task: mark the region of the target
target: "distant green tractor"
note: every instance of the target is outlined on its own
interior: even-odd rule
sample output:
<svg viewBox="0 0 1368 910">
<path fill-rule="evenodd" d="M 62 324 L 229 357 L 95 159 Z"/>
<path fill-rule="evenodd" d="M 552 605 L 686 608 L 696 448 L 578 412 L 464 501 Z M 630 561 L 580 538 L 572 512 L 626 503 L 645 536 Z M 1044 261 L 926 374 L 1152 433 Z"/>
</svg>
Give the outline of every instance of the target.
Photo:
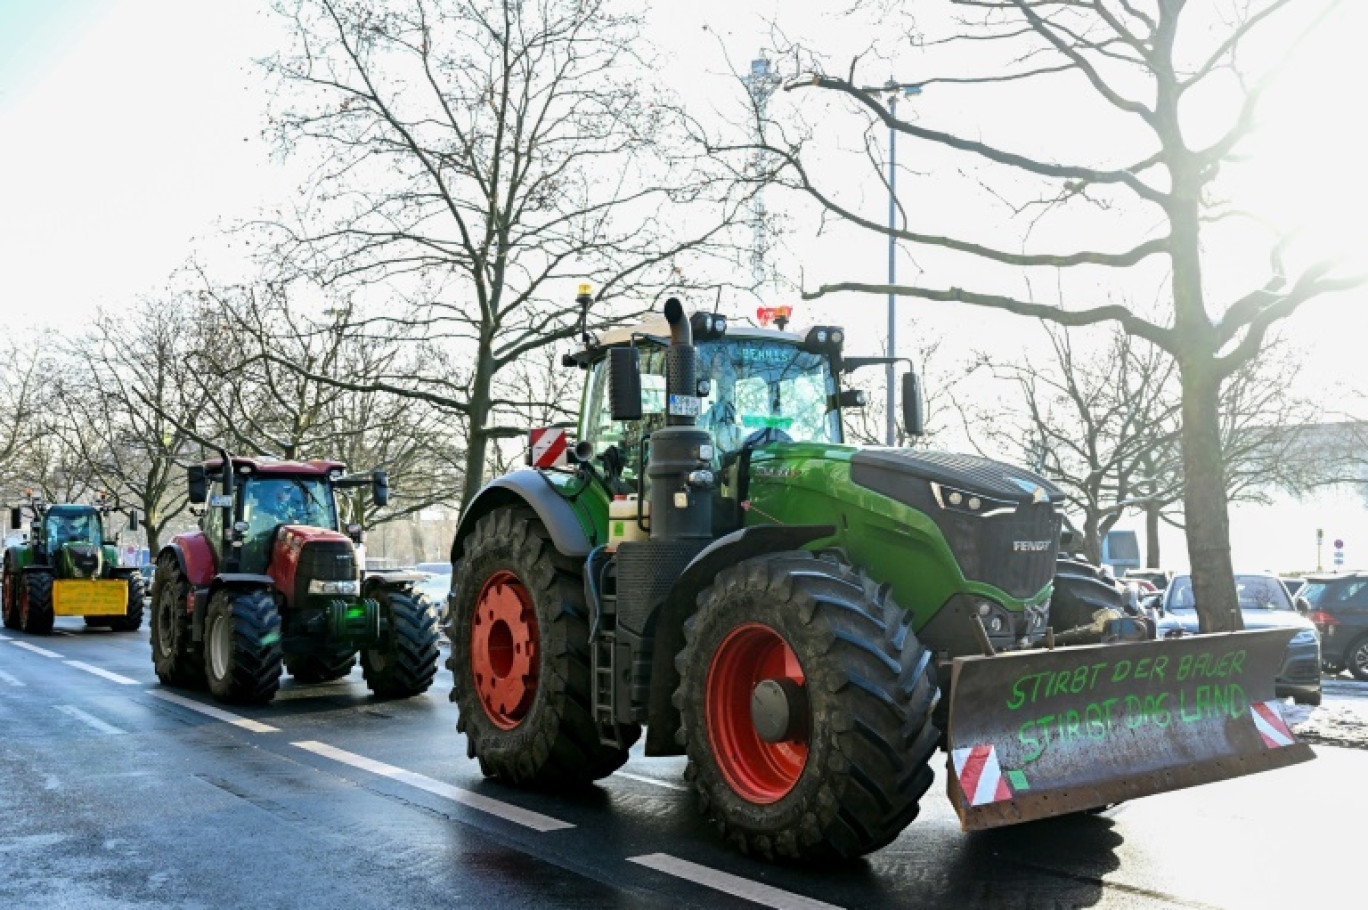
<svg viewBox="0 0 1368 910">
<path fill-rule="evenodd" d="M 135 631 L 141 626 L 144 609 L 144 583 L 137 567 L 119 565 L 117 538 L 107 534 L 104 519 L 113 509 L 108 505 L 46 504 L 32 497 L 28 504 L 33 516 L 29 541 L 5 548 L 1 594 L 4 627 L 40 635 L 51 634 L 55 616 L 83 616 L 87 625 L 107 627 L 115 631 Z M 11 528 L 18 531 L 22 523 L 22 506 L 11 510 Z M 136 512 L 128 512 L 130 528 L 137 528 Z"/>
</svg>

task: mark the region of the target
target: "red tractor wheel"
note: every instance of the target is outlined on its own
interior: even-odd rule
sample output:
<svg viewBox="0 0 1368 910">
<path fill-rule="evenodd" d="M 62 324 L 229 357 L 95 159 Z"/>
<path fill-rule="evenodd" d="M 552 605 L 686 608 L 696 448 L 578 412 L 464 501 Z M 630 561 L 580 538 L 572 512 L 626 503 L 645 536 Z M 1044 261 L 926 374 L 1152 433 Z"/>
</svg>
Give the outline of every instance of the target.
<svg viewBox="0 0 1368 910">
<path fill-rule="evenodd" d="M 849 567 L 805 552 L 786 552 L 748 559 L 722 572 L 700 596 L 698 612 L 685 623 L 685 646 L 679 655 L 680 685 L 675 695 L 689 764 L 685 773 L 697 792 L 701 809 L 728 842 L 765 857 L 807 861 L 859 856 L 886 845 L 917 816 L 919 800 L 934 778 L 929 763 L 941 736 L 931 718 L 939 697 L 931 656 L 911 631 L 908 618 L 881 589 Z"/>
<path fill-rule="evenodd" d="M 779 634 L 766 625 L 754 623 L 735 628 L 714 652 L 706 683 L 706 730 L 721 773 L 736 792 L 755 804 L 772 804 L 789 793 L 801 775 L 808 759 L 807 718 L 797 718 L 790 735 L 773 742 L 761 735 L 753 718 L 753 705 L 759 686 L 775 682 L 791 684 L 789 690 L 800 694 L 806 681 L 796 655 Z M 800 700 L 805 705 L 805 694 Z"/>
<path fill-rule="evenodd" d="M 545 527 L 529 509 L 504 507 L 481 517 L 469 535 L 458 542 L 457 585 L 447 633 L 451 643 L 452 699 L 460 708 L 458 728 L 466 737 L 470 756 L 478 759 L 484 774 L 516 785 L 546 787 L 583 784 L 609 775 L 624 763 L 641 727 L 622 723 L 613 731 L 619 745 L 605 743 L 593 716 L 588 615 L 576 561 L 559 555 Z"/>
<path fill-rule="evenodd" d="M 532 597 L 516 574 L 506 570 L 496 572 L 486 580 L 477 599 L 472 619 L 470 658 L 473 677 L 480 703 L 491 722 L 501 729 L 508 730 L 517 726 L 527 714 L 536 692 L 539 674 L 538 627 Z"/>
</svg>

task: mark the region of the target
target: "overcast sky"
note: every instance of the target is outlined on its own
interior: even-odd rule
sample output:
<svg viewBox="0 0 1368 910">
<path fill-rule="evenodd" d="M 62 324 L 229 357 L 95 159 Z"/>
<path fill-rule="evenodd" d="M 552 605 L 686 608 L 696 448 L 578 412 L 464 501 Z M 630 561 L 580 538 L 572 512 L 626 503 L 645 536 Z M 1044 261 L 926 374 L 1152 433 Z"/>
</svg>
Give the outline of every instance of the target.
<svg viewBox="0 0 1368 910">
<path fill-rule="evenodd" d="M 281 35 L 263 0 L 0 0 L 0 299 L 7 317 L 70 324 L 86 319 L 96 305 L 115 310 L 141 293 L 155 292 L 193 251 L 222 263 L 233 260 L 215 226 L 241 219 L 292 191 L 290 171 L 273 160 L 261 133 L 267 89 L 252 61 L 270 53 Z M 1284 86 L 1269 99 L 1269 123 L 1247 183 L 1268 214 L 1286 223 L 1305 224 L 1327 244 L 1368 238 L 1363 221 L 1368 202 L 1363 171 L 1365 124 L 1361 94 L 1368 78 L 1361 42 L 1368 33 L 1368 3 L 1352 2 L 1320 40 L 1295 61 Z M 671 56 L 661 81 L 720 108 L 729 90 L 724 53 L 740 66 L 770 41 L 766 19 L 776 15 L 796 34 L 828 14 L 833 4 L 768 0 L 704 0 L 656 5 L 652 31 Z M 1361 295 L 1354 300 L 1317 304 L 1298 317 L 1291 333 L 1308 358 L 1303 380 L 1333 409 L 1343 384 L 1368 380 L 1361 349 L 1367 321 Z M 1010 109 L 971 112 L 984 128 L 1059 129 L 1071 112 L 1057 99 L 1034 99 Z M 793 248 L 821 260 L 853 263 L 857 273 L 840 277 L 881 281 L 885 261 L 882 241 L 868 236 L 848 249 L 805 246 L 812 239 L 800 231 Z M 915 330 L 965 335 L 992 345 L 997 325 L 1017 337 L 1021 323 L 943 308 L 919 320 Z M 933 217 L 924 228 L 952 215 L 953 203 L 928 193 L 903 203 Z M 930 91 L 915 102 L 929 123 L 952 115 L 943 96 Z M 822 27 L 834 51 L 863 34 L 843 35 L 828 17 Z M 910 54 L 886 66 L 914 79 L 924 61 Z M 850 321 L 881 325 L 883 301 L 861 299 L 877 317 Z M 1074 124 L 1080 142 L 1094 140 L 1086 124 Z M 849 300 L 813 310 L 851 312 Z M 940 4 L 921 3 L 917 15 L 934 16 Z M 793 93 L 775 103 L 808 103 Z"/>
</svg>

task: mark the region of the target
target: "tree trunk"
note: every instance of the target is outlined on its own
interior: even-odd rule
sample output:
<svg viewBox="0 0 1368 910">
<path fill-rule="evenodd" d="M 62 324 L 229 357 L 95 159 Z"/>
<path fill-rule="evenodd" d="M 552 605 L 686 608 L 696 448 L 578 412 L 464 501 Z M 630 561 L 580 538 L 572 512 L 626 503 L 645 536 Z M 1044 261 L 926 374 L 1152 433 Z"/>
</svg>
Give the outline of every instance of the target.
<svg viewBox="0 0 1368 910">
<path fill-rule="evenodd" d="M 1188 550 L 1200 631 L 1204 633 L 1244 629 L 1236 594 L 1229 537 L 1229 523 L 1219 419 L 1219 379 L 1210 375 L 1210 370 L 1192 369 L 1184 371 L 1182 410 L 1183 467 L 1185 472 L 1184 499 Z"/>
<path fill-rule="evenodd" d="M 1145 508 L 1146 516 L 1146 565 L 1150 568 L 1161 568 L 1161 559 L 1159 535 L 1160 519 L 1160 508 L 1156 505 L 1150 505 Z"/>
<path fill-rule="evenodd" d="M 478 355 L 477 364 L 469 395 L 468 428 L 468 445 L 465 462 L 465 475 L 463 480 L 460 506 L 462 513 L 483 485 L 489 439 L 486 433 L 491 409 L 494 364 L 492 356 L 488 352 L 487 342 L 482 342 L 483 351 Z"/>
</svg>

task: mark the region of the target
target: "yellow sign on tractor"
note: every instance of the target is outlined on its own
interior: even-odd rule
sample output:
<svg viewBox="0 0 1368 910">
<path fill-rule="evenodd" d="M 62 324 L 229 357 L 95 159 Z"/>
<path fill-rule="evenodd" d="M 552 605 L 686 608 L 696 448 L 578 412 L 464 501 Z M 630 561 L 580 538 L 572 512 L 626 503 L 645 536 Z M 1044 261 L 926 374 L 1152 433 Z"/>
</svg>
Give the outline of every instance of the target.
<svg viewBox="0 0 1368 910">
<path fill-rule="evenodd" d="M 99 580 L 95 579 L 71 579 L 53 581 L 53 614 L 60 616 L 124 616 L 128 611 L 129 586 L 124 579 Z"/>
</svg>

